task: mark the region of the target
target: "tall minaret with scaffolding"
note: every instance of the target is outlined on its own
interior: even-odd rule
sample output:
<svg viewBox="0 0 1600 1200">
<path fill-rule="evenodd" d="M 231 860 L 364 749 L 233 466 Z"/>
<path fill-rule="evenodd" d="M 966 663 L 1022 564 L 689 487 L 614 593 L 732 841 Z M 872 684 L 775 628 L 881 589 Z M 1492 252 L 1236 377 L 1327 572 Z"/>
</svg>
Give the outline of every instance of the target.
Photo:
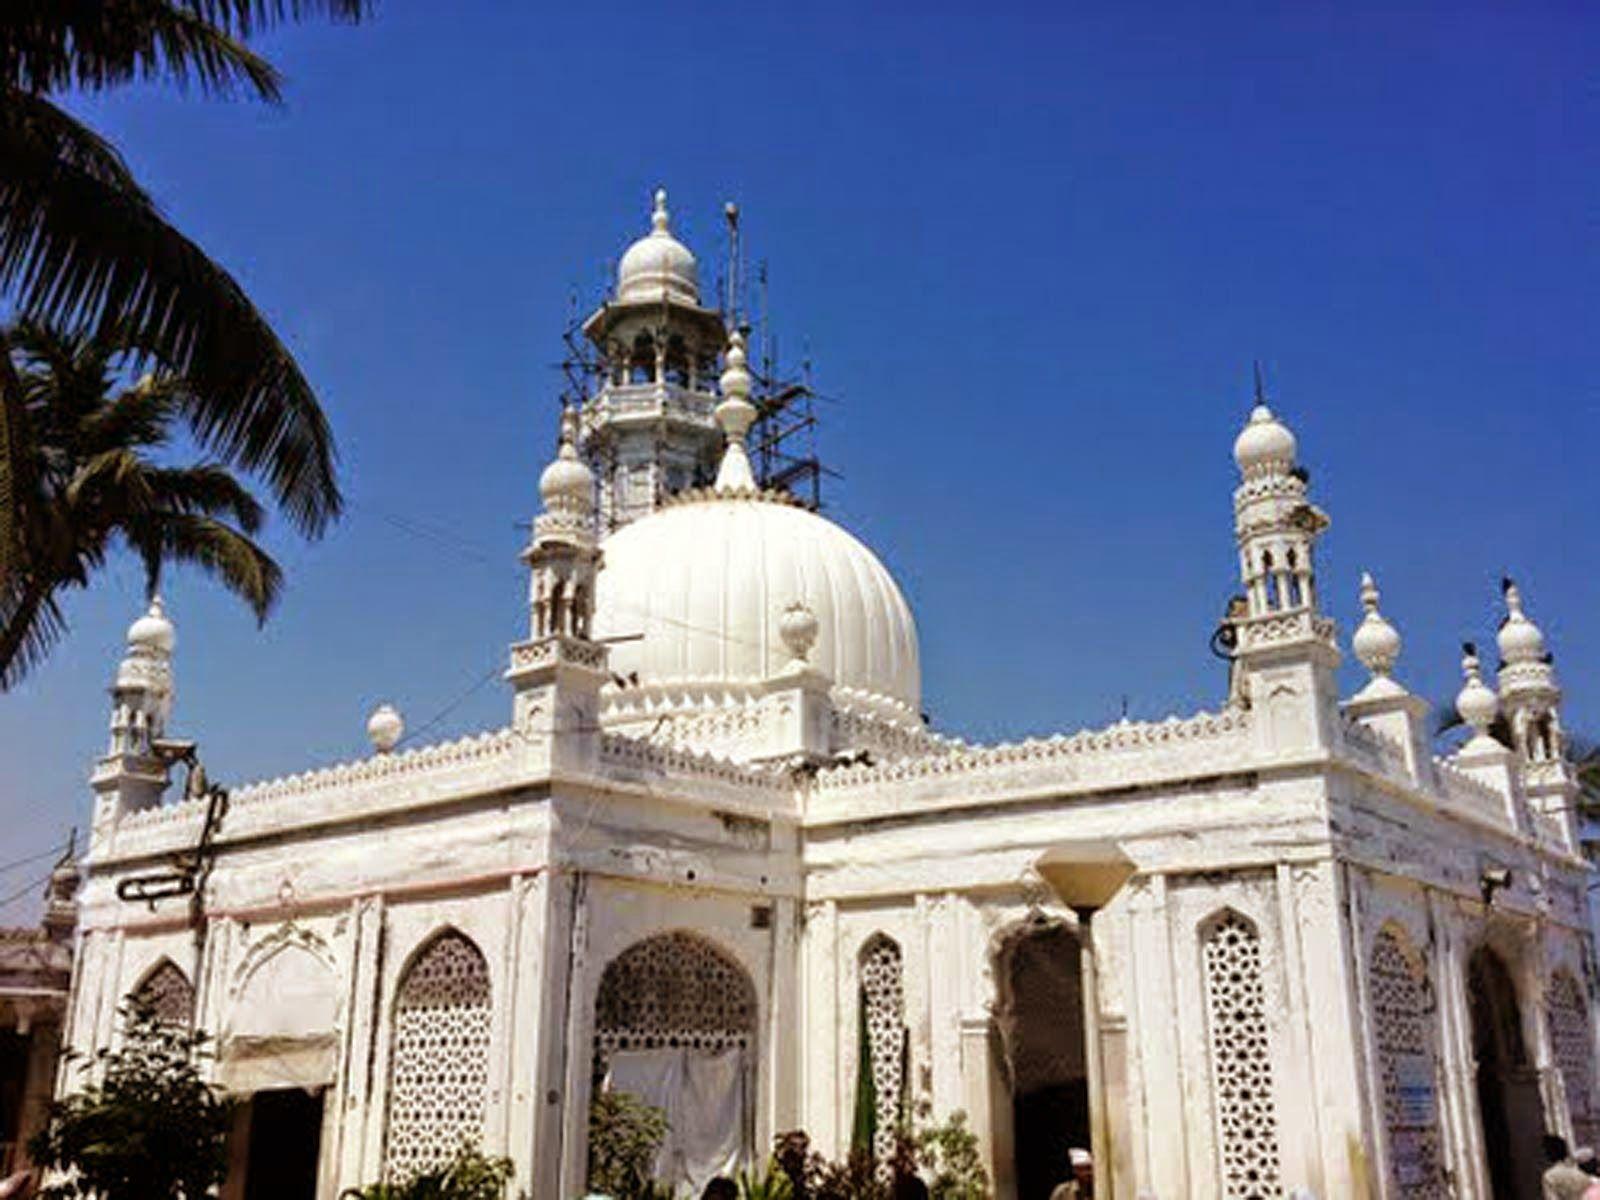
<svg viewBox="0 0 1600 1200">
<path fill-rule="evenodd" d="M 629 246 L 619 264 L 615 294 L 585 321 L 581 331 L 599 353 L 594 390 L 582 400 L 581 450 L 598 480 L 598 513 L 602 531 L 606 533 L 654 510 L 667 495 L 712 482 L 721 456 L 723 437 L 715 417 L 720 357 L 728 341 L 722 313 L 701 305 L 696 257 L 672 234 L 665 190 L 656 191 L 650 232 Z"/>
</svg>

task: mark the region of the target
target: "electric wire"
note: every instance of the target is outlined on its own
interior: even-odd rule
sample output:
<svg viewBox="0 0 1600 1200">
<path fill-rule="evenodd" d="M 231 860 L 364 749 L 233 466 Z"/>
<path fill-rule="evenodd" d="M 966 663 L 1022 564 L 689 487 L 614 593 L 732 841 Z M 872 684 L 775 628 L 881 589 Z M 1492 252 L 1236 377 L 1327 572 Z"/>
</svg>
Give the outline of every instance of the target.
<svg viewBox="0 0 1600 1200">
<path fill-rule="evenodd" d="M 44 885 L 50 880 L 53 870 L 29 882 L 10 894 L 0 899 L 0 909 L 22 898 L 35 889 Z"/>
<path fill-rule="evenodd" d="M 0 864 L 0 874 L 5 874 L 17 868 L 42 860 L 47 857 L 60 855 L 66 851 L 68 843 L 60 842 L 51 847 L 32 855 L 5 863 Z"/>
</svg>

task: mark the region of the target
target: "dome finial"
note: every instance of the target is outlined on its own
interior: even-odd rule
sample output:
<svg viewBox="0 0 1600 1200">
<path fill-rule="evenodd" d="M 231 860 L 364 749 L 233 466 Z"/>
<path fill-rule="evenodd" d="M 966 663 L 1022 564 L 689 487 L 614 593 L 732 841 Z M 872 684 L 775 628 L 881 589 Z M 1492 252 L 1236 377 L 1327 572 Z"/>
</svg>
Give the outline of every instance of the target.
<svg viewBox="0 0 1600 1200">
<path fill-rule="evenodd" d="M 811 651 L 816 641 L 819 629 L 818 619 L 809 606 L 802 600 L 796 599 L 784 609 L 779 624 L 779 632 L 791 656 L 791 666 L 808 664 Z"/>
<path fill-rule="evenodd" d="M 652 214 L 652 227 L 654 232 L 663 235 L 668 233 L 670 219 L 667 204 L 667 193 L 665 187 L 658 187 L 654 194 L 654 204 Z"/>
<path fill-rule="evenodd" d="M 1463 646 L 1462 670 L 1466 681 L 1456 699 L 1456 708 L 1463 721 L 1474 730 L 1473 742 L 1485 737 L 1498 712 L 1499 705 L 1497 695 L 1483 683 L 1476 645 L 1467 641 Z"/>
<path fill-rule="evenodd" d="M 1264 384 L 1262 368 L 1260 360 L 1253 360 L 1254 383 L 1254 402 L 1256 406 L 1267 406 L 1266 392 Z"/>
<path fill-rule="evenodd" d="M 757 414 L 756 408 L 749 400 L 752 380 L 746 365 L 745 335 L 742 329 L 734 329 L 730 335 L 725 368 L 720 380 L 723 399 L 716 407 L 715 415 L 726 437 L 726 447 L 715 484 L 718 491 L 755 490 L 756 485 L 744 442 L 745 437 Z"/>
<path fill-rule="evenodd" d="M 1379 610 L 1380 593 L 1371 574 L 1363 572 L 1360 597 L 1366 615 L 1352 637 L 1352 647 L 1358 658 L 1371 673 L 1375 681 L 1389 678 L 1401 649 L 1402 642 L 1398 632 Z"/>
</svg>

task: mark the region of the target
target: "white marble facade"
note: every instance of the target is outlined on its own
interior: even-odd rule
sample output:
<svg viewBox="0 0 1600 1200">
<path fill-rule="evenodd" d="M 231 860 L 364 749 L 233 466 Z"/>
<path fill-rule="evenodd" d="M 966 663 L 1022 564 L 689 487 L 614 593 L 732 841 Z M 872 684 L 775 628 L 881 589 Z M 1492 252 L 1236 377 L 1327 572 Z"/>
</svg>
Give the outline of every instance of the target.
<svg viewBox="0 0 1600 1200">
<path fill-rule="evenodd" d="M 118 886 L 200 843 L 208 801 L 176 796 L 172 624 L 158 608 L 135 624 L 115 685 L 111 748 L 94 771 L 95 811 L 66 1041 L 80 1050 L 110 1043 L 121 998 L 144 986 L 218 1037 L 217 1082 L 242 1097 L 301 1091 L 321 1098 L 317 1197 L 434 1159 L 464 1133 L 514 1160 L 519 1182 L 539 1198 L 582 1195 L 590 1088 L 638 1047 L 677 1042 L 692 1065 L 737 1064 L 739 1147 L 764 1153 L 776 1133 L 802 1126 L 825 1152 L 848 1149 L 863 1027 L 881 1098 L 971 1115 L 1001 1196 L 1033 1197 L 1067 1141 L 1098 1148 L 1104 1193 L 1118 1198 L 1399 1197 L 1525 1196 L 1543 1130 L 1595 1137 L 1593 955 L 1553 667 L 1513 587 L 1497 676 L 1471 656 L 1460 707 L 1477 735 L 1445 760 L 1432 753 L 1427 707 L 1395 679 L 1399 641 L 1369 580 L 1354 648 L 1372 681 L 1352 698 L 1337 694 L 1338 647 L 1313 549 L 1328 519 L 1309 502 L 1293 436 L 1260 398 L 1234 448 L 1241 599 L 1232 614 L 1233 684 L 1212 711 L 1007 745 L 972 746 L 923 726 L 914 621 L 896 585 L 869 550 L 829 521 L 755 485 L 742 441 L 753 416 L 742 339 L 700 304 L 694 264 L 658 204 L 652 232 L 625 257 L 617 294 L 586 327 L 615 369 L 565 425 L 530 548 L 530 636 L 510 651 L 511 724 L 458 742 L 381 750 L 362 760 L 233 790 L 191 898 L 119 900 Z M 618 495 L 608 471 L 646 459 L 662 428 L 661 471 L 699 463 L 716 484 Z M 1093 919 L 1089 1011 L 1072 881 L 1104 868 L 1127 876 Z M 399 728 L 377 719 L 374 742 L 393 747 Z"/>
</svg>

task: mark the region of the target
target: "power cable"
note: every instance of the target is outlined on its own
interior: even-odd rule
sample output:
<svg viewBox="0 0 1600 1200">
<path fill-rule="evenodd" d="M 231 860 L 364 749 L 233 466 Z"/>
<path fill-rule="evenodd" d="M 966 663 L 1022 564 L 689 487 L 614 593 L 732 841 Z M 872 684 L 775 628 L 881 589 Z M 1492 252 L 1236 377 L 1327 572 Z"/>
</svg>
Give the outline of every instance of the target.
<svg viewBox="0 0 1600 1200">
<path fill-rule="evenodd" d="M 21 866 L 25 866 L 51 856 L 58 856 L 66 850 L 68 843 L 62 842 L 35 854 L 6 863 L 0 865 L 0 874 L 5 874 Z"/>
<path fill-rule="evenodd" d="M 47 883 L 53 874 L 53 870 L 26 884 L 14 892 L 0 899 L 0 909 L 16 901 L 35 889 Z"/>
</svg>

